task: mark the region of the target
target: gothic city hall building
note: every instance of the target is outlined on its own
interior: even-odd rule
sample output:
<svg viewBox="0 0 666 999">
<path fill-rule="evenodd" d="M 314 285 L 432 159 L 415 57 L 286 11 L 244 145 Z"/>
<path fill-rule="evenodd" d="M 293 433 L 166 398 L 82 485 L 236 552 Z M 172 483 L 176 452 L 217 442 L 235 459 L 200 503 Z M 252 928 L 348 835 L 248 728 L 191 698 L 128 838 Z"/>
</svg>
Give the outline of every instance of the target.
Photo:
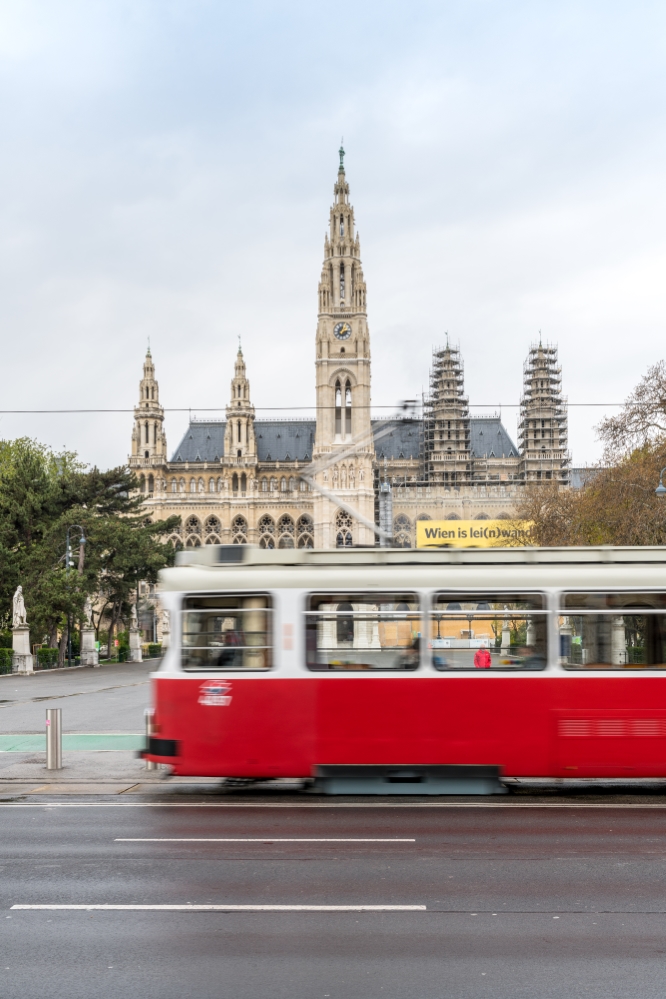
<svg viewBox="0 0 666 999">
<path fill-rule="evenodd" d="M 414 546 L 416 520 L 513 518 L 526 483 L 552 479 L 566 488 L 570 474 L 567 447 L 567 414 L 556 347 L 538 342 L 530 346 L 524 368 L 518 441 L 515 445 L 498 416 L 470 417 L 460 347 L 449 343 L 433 352 L 428 391 L 419 414 L 373 420 L 371 413 L 371 342 L 360 243 L 341 151 L 318 291 L 318 314 L 314 350 L 316 397 L 316 419 L 256 420 L 245 359 L 239 345 L 224 420 L 193 420 L 169 459 L 158 381 L 150 348 L 145 358 L 132 435 L 130 466 L 136 473 L 151 516 L 160 519 L 179 514 L 182 528 L 171 537 L 177 546 L 254 543 L 266 547 L 306 547 L 367 546 L 379 543 L 372 525 L 381 523 L 395 546 Z"/>
</svg>

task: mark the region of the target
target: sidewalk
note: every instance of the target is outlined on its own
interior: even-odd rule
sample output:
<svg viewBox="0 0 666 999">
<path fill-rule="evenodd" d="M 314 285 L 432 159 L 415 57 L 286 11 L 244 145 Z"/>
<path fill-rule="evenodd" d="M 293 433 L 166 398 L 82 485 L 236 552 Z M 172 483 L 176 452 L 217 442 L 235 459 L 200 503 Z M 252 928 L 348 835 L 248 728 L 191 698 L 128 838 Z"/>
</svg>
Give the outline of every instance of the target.
<svg viewBox="0 0 666 999">
<path fill-rule="evenodd" d="M 119 751 L 63 751 L 63 768 L 59 770 L 46 770 L 45 753 L 0 753 L 0 803 L 44 796 L 86 795 L 91 796 L 146 795 L 163 801 L 194 794 L 225 795 L 238 789 L 232 786 L 225 788 L 223 779 L 215 777 L 178 777 L 171 775 L 168 767 L 160 767 L 153 771 L 147 771 L 145 761 L 136 758 L 136 752 Z M 255 785 L 255 789 L 265 789 L 271 794 L 299 791 L 303 781 L 282 780 L 263 785 Z"/>
</svg>

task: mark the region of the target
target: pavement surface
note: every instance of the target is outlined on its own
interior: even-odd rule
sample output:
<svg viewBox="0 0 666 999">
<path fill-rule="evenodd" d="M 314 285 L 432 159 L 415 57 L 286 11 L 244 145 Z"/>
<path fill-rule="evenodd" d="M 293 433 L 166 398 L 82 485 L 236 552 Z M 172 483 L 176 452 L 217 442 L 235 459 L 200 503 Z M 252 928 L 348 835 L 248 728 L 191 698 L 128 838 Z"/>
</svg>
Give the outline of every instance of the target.
<svg viewBox="0 0 666 999">
<path fill-rule="evenodd" d="M 28 676 L 12 674 L 0 676 L 0 733 L 44 733 L 45 708 L 60 707 L 63 713 L 63 732 L 115 732 L 142 733 L 144 724 L 143 712 L 149 701 L 149 674 L 156 668 L 158 661 L 138 664 L 129 663 L 104 665 L 98 668 L 84 668 L 40 671 Z"/>
<path fill-rule="evenodd" d="M 115 997 L 225 999 L 314 999 L 439 999 L 588 997 L 662 999 L 666 968 L 666 804 L 660 795 L 644 806 L 603 797 L 584 802 L 526 797 L 468 802 L 347 802 L 269 798 L 263 793 L 250 799 L 154 802 L 135 800 L 32 802 L 0 805 L 0 993 L 13 999 Z"/>
</svg>

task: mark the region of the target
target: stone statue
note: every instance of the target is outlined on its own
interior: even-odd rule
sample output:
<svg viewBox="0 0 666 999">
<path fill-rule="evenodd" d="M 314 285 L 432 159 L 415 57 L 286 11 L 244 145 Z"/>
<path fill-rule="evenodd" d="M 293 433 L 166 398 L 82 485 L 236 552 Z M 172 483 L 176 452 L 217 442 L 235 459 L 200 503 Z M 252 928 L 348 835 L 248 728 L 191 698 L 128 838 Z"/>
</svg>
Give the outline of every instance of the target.
<svg viewBox="0 0 666 999">
<path fill-rule="evenodd" d="M 131 617 L 130 630 L 138 630 L 138 619 L 136 606 L 134 603 L 131 607 Z"/>
<path fill-rule="evenodd" d="M 87 594 L 84 606 L 84 611 L 86 622 L 86 626 L 88 629 L 92 628 L 92 603 L 89 596 Z"/>
<path fill-rule="evenodd" d="M 13 597 L 13 627 L 15 628 L 27 626 L 27 621 L 26 612 L 22 590 L 22 586 L 20 584 L 17 588 Z"/>
<path fill-rule="evenodd" d="M 168 633 L 170 630 L 170 618 L 168 610 L 164 609 L 162 612 L 162 631 Z"/>
</svg>

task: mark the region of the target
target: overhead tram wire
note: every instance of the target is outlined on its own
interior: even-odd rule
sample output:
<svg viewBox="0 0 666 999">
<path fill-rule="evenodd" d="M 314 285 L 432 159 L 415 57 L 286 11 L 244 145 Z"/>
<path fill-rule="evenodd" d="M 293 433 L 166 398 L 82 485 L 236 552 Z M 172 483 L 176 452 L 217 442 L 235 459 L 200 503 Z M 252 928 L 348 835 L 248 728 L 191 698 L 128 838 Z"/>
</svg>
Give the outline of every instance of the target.
<svg viewBox="0 0 666 999">
<path fill-rule="evenodd" d="M 94 408 L 60 409 L 0 409 L 0 415 L 38 415 L 69 414 L 88 414 L 92 413 L 105 414 L 116 414 L 134 413 L 136 407 L 107 409 Z M 283 412 L 308 411 L 315 412 L 327 409 L 333 410 L 335 406 L 323 407 L 311 406 L 291 406 L 255 407 L 255 412 Z M 165 413 L 202 413 L 206 412 L 217 413 L 226 413 L 227 406 L 219 407 L 162 407 Z M 599 408 L 620 407 L 625 406 L 625 402 L 610 402 L 606 403 L 594 402 L 584 403 L 567 403 L 567 408 Z M 469 404 L 469 408 L 488 410 L 497 409 L 520 408 L 520 403 L 509 404 L 508 403 Z M 374 405 L 370 407 L 357 406 L 357 409 L 388 410 L 398 411 L 403 408 L 400 404 L 388 405 Z"/>
</svg>

